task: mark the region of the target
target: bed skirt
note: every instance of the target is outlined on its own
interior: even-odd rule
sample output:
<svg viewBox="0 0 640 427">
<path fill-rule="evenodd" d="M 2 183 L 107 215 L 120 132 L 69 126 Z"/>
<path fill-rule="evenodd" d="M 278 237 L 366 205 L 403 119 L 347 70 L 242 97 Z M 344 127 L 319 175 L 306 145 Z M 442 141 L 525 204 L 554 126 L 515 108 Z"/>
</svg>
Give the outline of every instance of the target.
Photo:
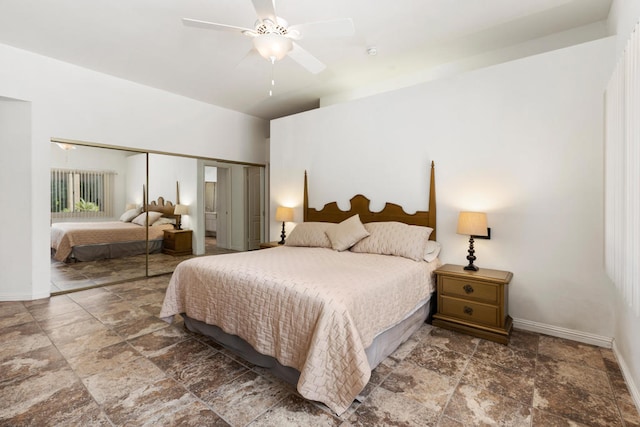
<svg viewBox="0 0 640 427">
<path fill-rule="evenodd" d="M 243 359 L 253 364 L 267 369 L 273 374 L 291 384 L 296 385 L 300 374 L 298 370 L 281 364 L 273 357 L 259 353 L 248 343 L 238 336 L 228 334 L 218 327 L 190 318 L 185 314 L 181 314 L 188 330 L 209 337 L 222 346 Z M 421 306 L 396 325 L 382 332 L 375 337 L 372 343 L 365 351 L 372 371 L 383 360 L 391 354 L 415 332 L 424 323 L 429 319 L 432 307 L 431 301 L 435 300 L 433 293 L 430 300 Z"/>
<path fill-rule="evenodd" d="M 71 253 L 65 262 L 83 262 L 127 257 L 131 256 L 140 255 L 147 253 L 147 248 L 146 241 L 140 241 L 119 242 L 111 243 L 106 243 L 91 245 L 82 245 L 74 246 Z M 163 239 L 157 239 L 153 240 L 149 240 L 149 254 L 159 253 L 162 249 L 163 245 Z M 52 248 L 52 256 L 56 252 Z"/>
</svg>

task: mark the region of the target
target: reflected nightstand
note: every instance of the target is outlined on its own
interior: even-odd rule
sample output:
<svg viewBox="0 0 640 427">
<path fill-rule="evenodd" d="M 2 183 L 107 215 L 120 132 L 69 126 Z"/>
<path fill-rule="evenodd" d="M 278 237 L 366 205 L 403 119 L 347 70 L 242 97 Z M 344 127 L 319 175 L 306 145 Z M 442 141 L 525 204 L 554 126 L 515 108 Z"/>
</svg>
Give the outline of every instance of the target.
<svg viewBox="0 0 640 427">
<path fill-rule="evenodd" d="M 164 233 L 163 248 L 161 252 L 172 255 L 192 255 L 192 230 L 165 229 Z"/>
</svg>

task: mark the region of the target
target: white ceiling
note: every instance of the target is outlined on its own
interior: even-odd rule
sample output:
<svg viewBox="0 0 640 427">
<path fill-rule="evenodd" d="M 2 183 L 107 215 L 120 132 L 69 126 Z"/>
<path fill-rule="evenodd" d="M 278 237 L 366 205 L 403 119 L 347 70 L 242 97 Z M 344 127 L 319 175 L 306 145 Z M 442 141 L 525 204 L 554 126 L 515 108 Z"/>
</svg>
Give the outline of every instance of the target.
<svg viewBox="0 0 640 427">
<path fill-rule="evenodd" d="M 0 0 L 0 42 L 9 45 L 209 103 L 269 119 L 317 107 L 319 98 L 411 74 L 435 66 L 605 20 L 612 0 L 276 0 L 276 13 L 291 25 L 347 17 L 353 20 L 356 32 L 352 37 L 339 38 L 301 39 L 298 43 L 328 66 L 324 72 L 313 75 L 289 58 L 276 62 L 274 67 L 252 50 L 251 39 L 242 35 L 184 26 L 182 17 L 252 28 L 257 16 L 250 0 Z M 268 97 L 272 72 L 276 82 L 274 96 Z M 377 47 L 377 56 L 367 56 L 367 47 Z"/>
</svg>

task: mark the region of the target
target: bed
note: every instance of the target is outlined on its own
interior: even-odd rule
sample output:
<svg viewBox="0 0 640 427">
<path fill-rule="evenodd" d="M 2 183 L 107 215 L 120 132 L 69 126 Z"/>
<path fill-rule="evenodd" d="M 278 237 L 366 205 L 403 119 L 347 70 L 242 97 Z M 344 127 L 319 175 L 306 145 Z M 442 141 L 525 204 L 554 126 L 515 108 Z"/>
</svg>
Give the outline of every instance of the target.
<svg viewBox="0 0 640 427">
<path fill-rule="evenodd" d="M 143 254 L 160 252 L 162 248 L 164 233 L 164 229 L 173 228 L 180 215 L 173 214 L 175 206 L 169 201 L 165 201 L 163 197 L 159 197 L 157 201 L 153 201 L 147 205 L 145 209 L 132 209 L 122 214 L 119 221 L 77 222 L 68 222 L 52 223 L 51 228 L 51 246 L 52 258 L 57 261 L 67 262 L 92 261 L 102 259 L 110 259 Z M 147 212 L 150 225 L 147 227 Z"/>
<path fill-rule="evenodd" d="M 432 311 L 432 297 L 435 290 L 433 272 L 440 264 L 438 257 L 439 246 L 435 240 L 435 198 L 434 169 L 432 163 L 429 203 L 429 210 L 407 215 L 400 206 L 388 202 L 381 212 L 370 212 L 368 199 L 361 195 L 353 197 L 349 211 L 341 211 L 334 202 L 319 210 L 309 207 L 307 177 L 304 184 L 304 222 L 296 226 L 283 246 L 256 251 L 195 258 L 179 264 L 172 275 L 159 316 L 170 323 L 176 314 L 181 315 L 188 329 L 212 338 L 228 349 L 256 365 L 268 368 L 276 375 L 295 385 L 300 395 L 307 399 L 322 402 L 337 414 L 342 414 L 360 394 L 369 380 L 372 370 L 425 322 Z"/>
</svg>

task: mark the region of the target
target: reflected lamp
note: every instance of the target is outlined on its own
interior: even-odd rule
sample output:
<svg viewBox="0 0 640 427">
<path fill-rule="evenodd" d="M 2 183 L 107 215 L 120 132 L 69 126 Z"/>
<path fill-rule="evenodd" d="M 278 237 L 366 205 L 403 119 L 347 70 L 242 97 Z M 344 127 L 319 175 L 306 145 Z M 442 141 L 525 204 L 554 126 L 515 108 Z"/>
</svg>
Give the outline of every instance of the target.
<svg viewBox="0 0 640 427">
<path fill-rule="evenodd" d="M 189 211 L 189 209 L 188 205 L 177 204 L 174 209 L 174 215 L 176 215 L 176 224 L 175 228 L 179 230 L 181 230 L 181 216 L 184 215 L 188 215 Z"/>
</svg>

